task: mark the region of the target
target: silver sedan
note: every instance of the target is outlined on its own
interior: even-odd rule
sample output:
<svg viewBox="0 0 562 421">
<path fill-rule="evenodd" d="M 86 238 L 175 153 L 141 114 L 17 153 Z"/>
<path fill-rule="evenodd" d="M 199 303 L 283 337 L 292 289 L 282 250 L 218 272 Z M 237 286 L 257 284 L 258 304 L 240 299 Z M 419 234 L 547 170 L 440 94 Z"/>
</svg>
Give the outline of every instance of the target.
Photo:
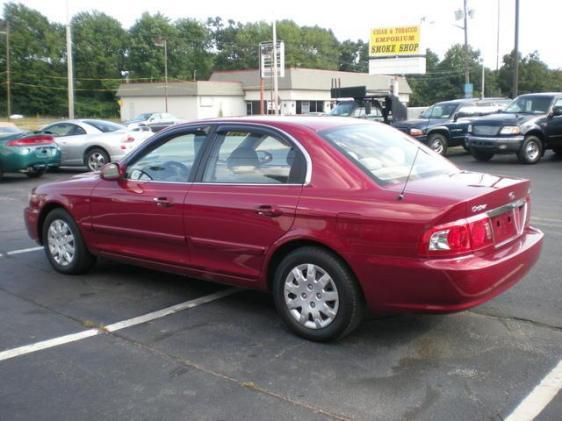
<svg viewBox="0 0 562 421">
<path fill-rule="evenodd" d="M 91 171 L 98 171 L 105 163 L 117 161 L 153 134 L 150 130 L 142 129 L 131 130 L 121 125 L 107 121 L 91 119 L 79 119 L 57 122 L 44 127 L 41 132 L 53 135 L 62 152 L 61 166 L 86 166 Z"/>
</svg>

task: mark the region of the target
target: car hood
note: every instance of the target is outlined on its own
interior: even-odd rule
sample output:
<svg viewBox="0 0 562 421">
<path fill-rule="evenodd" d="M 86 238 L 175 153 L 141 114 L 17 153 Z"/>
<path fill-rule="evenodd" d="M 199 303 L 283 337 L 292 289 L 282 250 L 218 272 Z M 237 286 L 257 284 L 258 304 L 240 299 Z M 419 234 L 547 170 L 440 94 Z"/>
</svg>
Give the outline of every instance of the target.
<svg viewBox="0 0 562 421">
<path fill-rule="evenodd" d="M 481 117 L 473 120 L 473 125 L 490 125 L 494 126 L 515 125 L 520 125 L 529 122 L 534 121 L 544 116 L 545 115 L 529 114 L 503 113 L 499 113 Z"/>
</svg>

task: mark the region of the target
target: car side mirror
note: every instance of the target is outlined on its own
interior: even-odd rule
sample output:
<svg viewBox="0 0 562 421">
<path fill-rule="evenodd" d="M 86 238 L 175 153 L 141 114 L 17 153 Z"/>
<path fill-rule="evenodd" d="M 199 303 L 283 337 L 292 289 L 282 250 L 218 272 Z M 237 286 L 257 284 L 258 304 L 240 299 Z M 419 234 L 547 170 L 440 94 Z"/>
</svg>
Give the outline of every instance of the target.
<svg viewBox="0 0 562 421">
<path fill-rule="evenodd" d="M 101 170 L 101 178 L 105 180 L 116 180 L 121 178 L 122 176 L 122 167 L 117 163 L 109 163 L 105 165 L 104 165 Z"/>
<path fill-rule="evenodd" d="M 557 116 L 558 116 L 562 115 L 562 107 L 560 106 L 556 106 L 554 107 L 553 108 L 551 114 L 552 117 Z"/>
</svg>

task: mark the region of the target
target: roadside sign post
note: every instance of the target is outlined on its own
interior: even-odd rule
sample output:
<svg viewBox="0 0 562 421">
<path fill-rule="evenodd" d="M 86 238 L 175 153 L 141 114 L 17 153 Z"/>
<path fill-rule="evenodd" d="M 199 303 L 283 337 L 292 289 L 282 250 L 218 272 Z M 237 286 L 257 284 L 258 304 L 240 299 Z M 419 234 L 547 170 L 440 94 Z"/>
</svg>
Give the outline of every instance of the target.
<svg viewBox="0 0 562 421">
<path fill-rule="evenodd" d="M 272 100 L 275 105 L 273 110 L 276 115 L 280 111 L 278 89 L 278 79 L 285 77 L 285 49 L 284 42 L 276 39 L 276 32 L 274 28 L 275 43 L 271 41 L 260 43 L 260 78 L 263 80 L 268 78 L 272 78 Z M 273 26 L 275 27 L 275 22 Z"/>
</svg>

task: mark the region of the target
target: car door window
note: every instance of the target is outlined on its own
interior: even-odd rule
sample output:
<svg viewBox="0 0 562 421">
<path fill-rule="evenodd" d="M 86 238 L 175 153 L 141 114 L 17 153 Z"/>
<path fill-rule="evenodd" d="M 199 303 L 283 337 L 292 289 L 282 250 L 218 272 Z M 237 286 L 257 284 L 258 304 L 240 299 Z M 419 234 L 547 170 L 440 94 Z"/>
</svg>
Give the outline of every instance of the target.
<svg viewBox="0 0 562 421">
<path fill-rule="evenodd" d="M 556 100 L 553 107 L 561 107 L 562 109 L 562 98 L 560 98 Z"/>
<path fill-rule="evenodd" d="M 295 146 L 286 140 L 262 133 L 242 130 L 219 133 L 215 147 L 211 155 L 206 169 L 203 176 L 203 182 L 210 183 L 257 184 L 273 184 L 302 183 L 301 171 L 303 163 L 302 154 Z"/>
<path fill-rule="evenodd" d="M 127 167 L 126 174 L 126 178 L 132 180 L 167 182 L 188 182 L 195 162 L 201 150 L 207 135 L 207 130 L 198 130 L 174 137 L 143 155 L 142 155 Z"/>
<path fill-rule="evenodd" d="M 63 137 L 77 135 L 86 133 L 82 128 L 74 124 L 68 123 L 59 123 L 46 127 L 43 131 L 53 134 L 56 137 Z"/>
</svg>

